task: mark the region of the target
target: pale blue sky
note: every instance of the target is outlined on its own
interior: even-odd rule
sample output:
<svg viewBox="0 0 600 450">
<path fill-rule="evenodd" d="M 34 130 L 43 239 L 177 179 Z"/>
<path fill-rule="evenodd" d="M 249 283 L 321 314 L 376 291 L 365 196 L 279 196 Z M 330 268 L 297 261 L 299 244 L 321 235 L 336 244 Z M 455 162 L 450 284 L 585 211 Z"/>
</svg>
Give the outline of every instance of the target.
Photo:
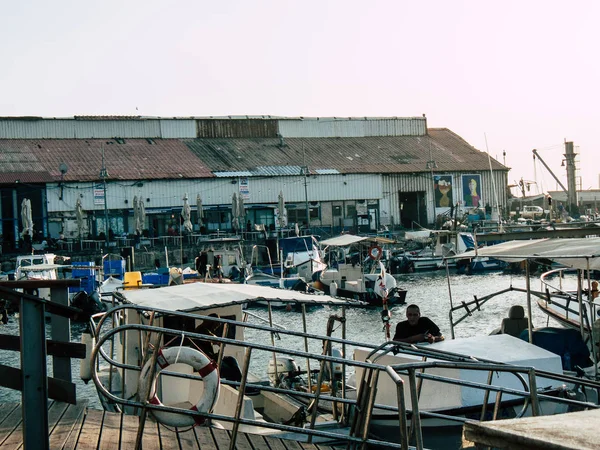
<svg viewBox="0 0 600 450">
<path fill-rule="evenodd" d="M 565 178 L 564 168 L 560 167 L 564 139 L 573 141 L 579 152 L 582 188 L 598 188 L 600 169 L 597 129 L 600 103 L 599 84 L 600 1 L 390 1 L 320 0 L 207 1 L 103 0 L 98 2 L 55 0 L 4 1 L 0 18 L 0 116 L 29 115 L 56 117 L 83 115 L 207 116 L 212 115 L 355 116 L 427 116 L 429 127 L 447 127 L 481 150 L 486 150 L 485 135 L 491 155 L 502 162 L 505 149 L 510 180 L 537 180 L 542 190 L 557 188 L 545 169 L 534 170 L 531 150 L 536 147 L 560 178 Z"/>
</svg>

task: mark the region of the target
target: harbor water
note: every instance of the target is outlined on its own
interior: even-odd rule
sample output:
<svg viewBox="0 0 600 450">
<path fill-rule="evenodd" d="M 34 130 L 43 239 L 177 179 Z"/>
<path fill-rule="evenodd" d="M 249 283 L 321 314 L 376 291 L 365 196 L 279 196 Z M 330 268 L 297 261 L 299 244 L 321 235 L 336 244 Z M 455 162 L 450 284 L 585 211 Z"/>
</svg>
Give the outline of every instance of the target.
<svg viewBox="0 0 600 450">
<path fill-rule="evenodd" d="M 444 271 L 400 275 L 397 276 L 398 284 L 408 291 L 406 304 L 391 307 L 392 336 L 397 322 L 405 319 L 406 305 L 413 303 L 420 306 L 421 314 L 430 318 L 439 326 L 446 338 L 450 339 L 450 323 L 449 314 L 450 304 L 449 283 L 454 307 L 473 300 L 475 295 L 479 298 L 509 287 L 526 288 L 525 275 L 511 275 L 498 272 L 474 275 L 451 275 L 448 281 Z M 455 337 L 469 337 L 488 334 L 498 327 L 512 305 L 519 304 L 526 308 L 526 293 L 510 291 L 489 301 L 455 328 Z M 379 308 L 356 309 L 346 308 L 346 332 L 349 340 L 378 344 L 386 340 Z M 309 333 L 324 335 L 329 314 L 341 314 L 341 309 L 334 307 L 314 308 L 307 312 L 307 329 Z M 86 384 L 79 378 L 79 361 L 73 360 L 72 375 L 76 385 L 78 398 L 89 400 L 90 407 L 101 408 L 93 381 Z M 293 311 L 273 310 L 273 322 L 290 330 L 301 331 L 302 323 L 300 313 Z M 538 309 L 537 300 L 532 298 L 532 318 L 535 327 L 559 326 Z M 281 335 L 281 339 L 274 342 L 277 347 L 304 350 L 302 340 Z M 254 360 L 251 370 L 257 375 L 265 378 L 269 355 Z M 0 387 L 0 402 L 20 402 L 20 392 Z M 4 364 L 19 367 L 19 352 L 0 351 L 0 358 Z M 12 317 L 9 323 L 2 326 L 2 333 L 18 335 L 18 320 Z M 265 336 L 259 331 L 247 330 L 246 337 L 248 341 L 266 343 Z M 72 324 L 72 341 L 79 343 L 85 324 Z M 253 308 L 252 312 L 268 318 L 266 308 Z M 531 289 L 540 290 L 538 277 L 531 277 Z M 309 350 L 320 353 L 321 349 L 314 343 Z M 249 322 L 264 324 L 251 316 Z M 463 313 L 458 311 L 454 313 L 454 321 Z M 333 336 L 341 337 L 340 331 L 336 331 Z M 46 336 L 50 336 L 50 328 L 48 324 Z M 49 358 L 49 374 L 51 374 L 51 358 Z M 352 349 L 347 349 L 348 358 Z"/>
</svg>

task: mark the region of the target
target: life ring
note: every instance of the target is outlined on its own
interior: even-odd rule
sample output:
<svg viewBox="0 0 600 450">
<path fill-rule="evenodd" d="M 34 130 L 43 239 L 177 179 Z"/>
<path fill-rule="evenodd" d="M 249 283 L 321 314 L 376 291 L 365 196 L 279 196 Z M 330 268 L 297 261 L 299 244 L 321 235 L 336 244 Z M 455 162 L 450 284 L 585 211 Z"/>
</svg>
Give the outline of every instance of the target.
<svg viewBox="0 0 600 450">
<path fill-rule="evenodd" d="M 380 246 L 374 245 L 369 248 L 368 253 L 369 257 L 374 260 L 378 260 L 380 259 L 382 255 L 382 250 Z"/>
<path fill-rule="evenodd" d="M 203 394 L 196 405 L 189 409 L 200 412 L 211 412 L 219 396 L 220 380 L 216 364 L 201 351 L 188 347 L 170 347 L 159 350 L 153 378 L 149 377 L 152 366 L 152 360 L 148 361 L 141 370 L 139 385 L 139 392 L 147 392 L 150 386 L 149 404 L 163 406 L 156 393 L 156 381 L 160 371 L 175 363 L 181 363 L 189 365 L 201 376 L 204 383 Z M 151 411 L 158 422 L 175 427 L 183 427 L 203 424 L 207 418 L 156 410 Z"/>
</svg>

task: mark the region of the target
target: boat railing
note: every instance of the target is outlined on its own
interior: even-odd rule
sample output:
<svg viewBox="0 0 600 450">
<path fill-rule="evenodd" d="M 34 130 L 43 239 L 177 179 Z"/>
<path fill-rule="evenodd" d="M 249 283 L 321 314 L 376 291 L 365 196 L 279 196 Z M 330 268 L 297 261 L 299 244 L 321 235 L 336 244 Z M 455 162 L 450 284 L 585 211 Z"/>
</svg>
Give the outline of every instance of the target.
<svg viewBox="0 0 600 450">
<path fill-rule="evenodd" d="M 220 345 L 219 358 L 220 362 L 226 345 L 231 345 L 245 348 L 245 355 L 241 369 L 242 377 L 241 381 L 221 379 L 221 383 L 245 393 L 250 389 L 272 392 L 281 395 L 290 395 L 290 388 L 286 386 L 269 385 L 248 381 L 251 354 L 258 351 L 316 360 L 320 367 L 318 381 L 313 389 L 293 392 L 294 397 L 307 399 L 317 405 L 321 402 L 328 402 L 339 405 L 345 410 L 355 409 L 356 400 L 330 395 L 323 389 L 325 366 L 330 365 L 351 365 L 355 367 L 371 368 L 375 367 L 381 371 L 385 370 L 385 366 L 356 361 L 350 361 L 339 357 L 305 351 L 277 347 L 273 345 L 247 342 L 229 338 L 182 331 L 175 329 L 137 323 L 119 324 L 119 317 L 128 309 L 143 311 L 150 321 L 159 314 L 166 314 L 201 319 L 209 317 L 196 314 L 158 310 L 153 310 L 131 305 L 119 305 L 109 312 L 93 325 L 96 342 L 92 355 L 92 378 L 101 396 L 122 410 L 131 410 L 144 414 L 150 410 L 155 410 L 208 418 L 215 421 L 232 423 L 232 445 L 235 445 L 235 438 L 240 425 L 250 425 L 272 429 L 276 431 L 306 434 L 311 439 L 317 437 L 332 439 L 356 446 L 371 445 L 385 445 L 389 448 L 403 448 L 399 445 L 367 437 L 346 436 L 323 430 L 316 422 L 318 407 L 308 408 L 311 415 L 309 428 L 278 423 L 265 422 L 241 417 L 243 394 L 239 399 L 234 417 L 211 413 L 201 413 L 176 407 L 151 404 L 148 398 L 125 398 L 124 386 L 120 386 L 122 396 L 110 389 L 110 382 L 105 385 L 99 375 L 99 358 L 103 360 L 102 366 L 109 365 L 109 373 L 120 371 L 124 380 L 124 371 L 133 371 L 141 373 L 143 363 L 158 353 L 150 348 L 141 355 L 140 364 L 130 364 L 119 359 L 115 354 L 125 355 L 125 350 L 118 352 L 112 347 L 110 356 L 105 350 L 105 345 L 129 333 L 136 333 L 147 336 L 140 341 L 148 343 L 154 334 L 153 342 L 160 343 L 165 335 L 174 335 L 196 340 L 206 340 L 216 345 Z M 219 318 L 209 318 L 227 325 L 241 326 L 269 332 L 277 332 L 317 339 L 321 342 L 329 340 L 340 342 L 339 338 L 295 332 Z M 193 380 L 202 380 L 198 375 L 163 370 L 160 374 L 171 377 Z M 113 316 L 113 325 L 107 331 L 101 330 L 109 315 Z M 349 412 L 344 412 L 341 417 L 348 417 Z"/>
<path fill-rule="evenodd" d="M 546 294 L 545 299 L 548 304 L 552 304 L 558 310 L 563 312 L 566 319 L 573 319 L 578 321 L 581 316 L 583 319 L 582 324 L 582 331 L 586 331 L 591 332 L 592 328 L 591 320 L 597 316 L 600 311 L 600 304 L 596 303 L 590 293 L 590 289 L 585 289 L 579 287 L 574 290 L 563 289 L 563 282 L 567 273 L 573 273 L 579 272 L 575 269 L 569 268 L 558 268 L 543 273 L 540 277 L 541 287 L 545 290 Z M 558 275 L 559 287 L 555 286 L 551 281 Z M 565 303 L 553 301 L 553 298 L 562 299 Z M 577 276 L 579 286 L 582 281 L 578 273 Z M 571 309 L 571 303 L 575 304 L 578 309 Z M 583 295 L 587 295 L 587 301 L 583 301 Z"/>
<path fill-rule="evenodd" d="M 600 390 L 600 382 L 537 369 L 526 366 L 516 366 L 484 359 L 477 359 L 431 348 L 396 342 L 388 342 L 382 344 L 367 356 L 366 361 L 374 363 L 384 356 L 390 353 L 420 357 L 421 361 L 386 366 L 386 372 L 396 385 L 399 408 L 398 412 L 402 415 L 402 407 L 412 415 L 410 435 L 414 435 L 417 442 L 417 449 L 422 442 L 421 418 L 435 418 L 458 422 L 464 422 L 469 419 L 428 411 L 421 411 L 419 405 L 423 384 L 427 379 L 431 382 L 460 386 L 483 391 L 483 398 L 480 414 L 480 420 L 497 420 L 503 396 L 510 395 L 522 398 L 523 402 L 520 411 L 516 414 L 516 418 L 522 417 L 530 406 L 532 415 L 541 415 L 540 401 L 546 401 L 565 405 L 575 408 L 600 408 L 600 404 L 575 399 L 544 394 L 544 389 L 538 391 L 537 384 L 538 378 L 555 386 L 565 384 L 577 387 L 587 397 L 587 392 L 594 391 L 595 398 L 599 398 Z M 487 373 L 487 379 L 485 383 L 463 380 L 438 374 L 427 373 L 428 370 L 442 368 Z M 494 385 L 492 379 L 500 373 L 506 373 L 514 376 L 523 389 Z M 365 372 L 360 385 L 368 385 L 373 375 Z M 407 394 L 412 407 L 408 410 L 405 405 Z M 384 407 L 374 403 L 375 408 L 394 410 L 394 408 Z M 492 414 L 488 417 L 487 410 L 489 406 L 493 406 Z M 495 394 L 495 400 L 490 403 L 490 394 Z M 407 383 L 409 392 L 405 391 Z M 404 419 L 400 416 L 400 424 Z"/>
<path fill-rule="evenodd" d="M 600 384 L 588 380 L 536 370 L 530 367 L 516 366 L 462 356 L 429 348 L 394 342 L 388 342 L 381 345 L 370 345 L 346 339 L 288 330 L 221 318 L 210 318 L 225 325 L 223 336 L 211 336 L 152 325 L 155 319 L 164 314 L 204 320 L 208 317 L 196 314 L 152 309 L 134 305 L 120 305 L 107 313 L 93 327 L 97 342 L 92 355 L 93 379 L 101 396 L 121 408 L 131 408 L 145 415 L 150 409 L 206 417 L 212 420 L 233 423 L 232 441 L 234 446 L 236 433 L 241 425 L 252 425 L 284 432 L 294 432 L 308 435 L 308 440 L 318 437 L 345 441 L 349 447 L 384 444 L 389 448 L 408 448 L 408 436 L 415 436 L 418 448 L 422 448 L 421 418 L 435 418 L 461 423 L 467 419 L 419 408 L 421 386 L 426 383 L 442 383 L 483 391 L 484 399 L 482 404 L 481 419 L 487 418 L 486 409 L 491 406 L 488 400 L 490 394 L 495 395 L 494 408 L 491 418 L 497 418 L 499 405 L 505 395 L 522 398 L 521 416 L 530 406 L 534 415 L 540 414 L 539 402 L 545 400 L 581 408 L 598 407 L 594 404 L 568 398 L 560 398 L 546 395 L 537 391 L 537 379 L 552 380 L 583 386 L 600 392 Z M 148 398 L 125 398 L 123 384 L 120 396 L 101 381 L 98 372 L 100 357 L 110 367 L 110 373 L 121 371 L 123 381 L 125 371 L 141 372 L 144 363 L 157 354 L 156 349 L 165 335 L 178 336 L 207 341 L 220 346 L 218 361 L 220 364 L 226 346 L 243 347 L 245 352 L 241 381 L 220 380 L 224 384 L 245 393 L 249 389 L 265 391 L 302 398 L 314 405 L 308 409 L 310 417 L 308 428 L 276 423 L 271 423 L 240 417 L 243 396 L 239 396 L 234 416 L 197 412 L 169 406 L 149 404 Z M 318 378 L 313 389 L 310 383 L 307 390 L 290 392 L 290 387 L 285 385 L 266 385 L 248 380 L 251 357 L 260 352 L 306 359 L 308 368 L 311 360 L 319 365 Z M 278 333 L 302 338 L 305 342 L 304 350 L 278 347 L 272 343 L 240 341 L 226 337 L 228 326 L 242 327 L 268 333 Z M 400 444 L 393 444 L 368 437 L 370 423 L 374 409 L 390 411 L 398 417 Z M 338 419 L 341 424 L 350 424 L 350 435 L 344 436 L 315 427 L 318 407 L 323 402 L 332 403 L 334 411 L 341 411 Z M 139 333 L 141 345 L 138 364 L 128 364 L 124 358 L 126 350 L 123 346 L 120 353 L 112 346 L 109 356 L 102 346 L 124 336 L 129 333 Z M 362 361 L 333 356 L 329 350 L 319 354 L 308 351 L 310 342 L 316 341 L 323 349 L 334 343 L 343 345 L 344 350 L 351 347 L 363 347 L 371 350 L 370 357 Z M 388 375 L 396 387 L 397 405 L 376 403 L 378 380 L 383 373 Z M 487 372 L 487 382 L 463 380 L 430 372 L 440 368 Z M 342 365 L 341 390 L 333 389 L 329 395 L 322 389 L 326 367 Z M 382 355 L 399 349 L 404 354 L 420 357 L 421 361 L 391 365 L 378 362 Z M 347 372 L 362 370 L 357 398 L 348 397 L 345 384 Z M 505 371 L 517 378 L 522 388 L 512 388 L 493 384 L 494 374 Z M 122 324 L 122 316 L 138 311 L 150 324 L 137 323 Z M 162 374 L 172 377 L 196 380 L 199 376 L 163 370 Z M 103 328 L 110 316 L 113 324 L 106 332 Z M 123 357 L 118 360 L 117 352 Z M 147 345 L 151 341 L 157 345 Z M 407 425 L 410 417 L 410 430 Z"/>
</svg>

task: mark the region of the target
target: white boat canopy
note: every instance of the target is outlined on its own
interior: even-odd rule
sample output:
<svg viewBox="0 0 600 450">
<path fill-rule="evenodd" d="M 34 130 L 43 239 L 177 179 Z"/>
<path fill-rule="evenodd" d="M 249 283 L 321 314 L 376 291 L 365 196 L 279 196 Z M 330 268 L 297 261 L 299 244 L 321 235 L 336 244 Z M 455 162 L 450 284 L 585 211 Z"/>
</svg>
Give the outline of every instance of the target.
<svg viewBox="0 0 600 450">
<path fill-rule="evenodd" d="M 200 310 L 239 304 L 250 303 L 254 301 L 280 301 L 294 303 L 304 303 L 309 305 L 358 306 L 364 306 L 363 302 L 341 300 L 325 295 L 311 295 L 289 290 L 254 285 L 230 283 L 223 284 L 219 283 L 211 283 L 197 282 L 187 284 L 150 289 L 135 289 L 118 292 L 114 294 L 125 302 L 147 307 L 172 311 L 184 311 Z"/>
<path fill-rule="evenodd" d="M 333 246 L 344 247 L 360 242 L 369 242 L 379 244 L 390 244 L 395 243 L 395 241 L 387 238 L 382 237 L 378 237 L 358 236 L 350 234 L 345 234 L 336 237 L 321 241 L 320 240 L 320 244 L 324 246 Z"/>
<path fill-rule="evenodd" d="M 600 238 L 555 238 L 553 239 L 521 240 L 511 241 L 478 249 L 461 254 L 460 258 L 473 258 L 479 256 L 486 256 L 509 262 L 518 262 L 528 259 L 546 258 L 576 269 L 591 270 L 600 270 Z"/>
</svg>

